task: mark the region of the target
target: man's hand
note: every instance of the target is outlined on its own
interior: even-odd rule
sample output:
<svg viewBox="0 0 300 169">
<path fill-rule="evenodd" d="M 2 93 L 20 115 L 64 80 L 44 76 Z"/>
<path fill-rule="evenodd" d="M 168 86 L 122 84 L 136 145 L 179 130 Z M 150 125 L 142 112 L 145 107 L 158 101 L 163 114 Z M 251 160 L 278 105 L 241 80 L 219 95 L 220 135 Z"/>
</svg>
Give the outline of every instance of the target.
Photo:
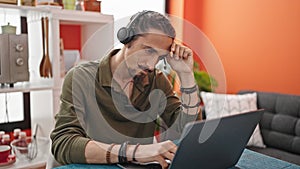
<svg viewBox="0 0 300 169">
<path fill-rule="evenodd" d="M 168 63 L 170 64 L 171 68 L 179 74 L 184 73 L 191 73 L 193 70 L 193 62 L 194 64 L 193 57 L 193 51 L 189 48 L 180 44 L 173 42 L 169 56 L 167 58 Z"/>
<path fill-rule="evenodd" d="M 177 150 L 177 146 L 171 141 L 167 141 L 163 142 L 154 144 L 144 145 L 139 146 L 136 152 L 135 157 L 137 161 L 141 163 L 152 162 L 154 161 L 159 162 L 163 169 L 168 167 L 168 163 L 165 160 L 167 159 L 172 161 Z"/>
<path fill-rule="evenodd" d="M 193 71 L 193 66 L 194 62 L 193 57 L 193 51 L 189 48 L 180 44 L 173 42 L 172 46 L 171 44 L 171 49 L 170 53 L 167 57 L 167 60 L 173 70 L 178 74 L 180 81 L 182 87 L 191 87 L 195 85 L 195 83 Z"/>
</svg>

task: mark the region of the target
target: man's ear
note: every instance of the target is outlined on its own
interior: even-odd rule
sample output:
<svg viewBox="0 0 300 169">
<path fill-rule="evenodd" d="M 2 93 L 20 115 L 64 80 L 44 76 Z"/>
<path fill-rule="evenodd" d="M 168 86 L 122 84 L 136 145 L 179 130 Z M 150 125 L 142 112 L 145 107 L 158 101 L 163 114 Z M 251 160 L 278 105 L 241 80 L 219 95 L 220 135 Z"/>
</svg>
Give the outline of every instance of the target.
<svg viewBox="0 0 300 169">
<path fill-rule="evenodd" d="M 130 42 L 126 44 L 125 43 L 125 47 L 129 49 L 129 47 L 130 49 L 132 45 L 132 41 Z"/>
<path fill-rule="evenodd" d="M 132 39 L 130 42 L 125 45 L 128 49 L 132 47 L 135 43 L 136 39 Z"/>
</svg>

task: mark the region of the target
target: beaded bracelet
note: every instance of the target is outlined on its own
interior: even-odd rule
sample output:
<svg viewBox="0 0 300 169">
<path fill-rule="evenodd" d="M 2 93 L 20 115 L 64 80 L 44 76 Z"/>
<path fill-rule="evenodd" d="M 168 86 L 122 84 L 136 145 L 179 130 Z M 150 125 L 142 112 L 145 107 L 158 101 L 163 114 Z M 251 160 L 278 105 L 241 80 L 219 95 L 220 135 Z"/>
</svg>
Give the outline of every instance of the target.
<svg viewBox="0 0 300 169">
<path fill-rule="evenodd" d="M 190 94 L 198 90 L 198 87 L 196 83 L 194 86 L 190 88 L 186 88 L 180 87 L 180 91 L 183 93 Z"/>
<path fill-rule="evenodd" d="M 128 162 L 126 154 L 128 141 L 124 142 L 123 142 L 120 147 L 118 157 L 119 163 L 127 163 Z"/>
<path fill-rule="evenodd" d="M 182 108 L 183 107 L 187 109 L 192 108 L 199 107 L 201 103 L 201 101 L 200 101 L 195 104 L 196 105 L 191 106 L 184 104 L 182 104 Z"/>
<path fill-rule="evenodd" d="M 190 104 L 191 97 L 189 94 L 190 99 L 189 97 L 189 103 L 188 104 L 184 104 L 182 98 L 181 99 L 182 105 L 181 103 L 182 107 L 183 107 L 187 109 L 192 108 L 199 107 L 201 104 L 201 100 L 198 95 L 198 102 L 194 105 L 190 106 L 189 104 Z"/>
<path fill-rule="evenodd" d="M 107 164 L 111 164 L 111 161 L 110 156 L 112 148 L 116 145 L 115 144 L 111 144 L 108 148 L 106 152 L 106 158 Z"/>
<path fill-rule="evenodd" d="M 137 149 L 140 145 L 140 143 L 137 143 L 134 149 L 132 157 L 133 161 L 137 162 L 136 158 L 135 157 L 135 156 Z"/>
</svg>

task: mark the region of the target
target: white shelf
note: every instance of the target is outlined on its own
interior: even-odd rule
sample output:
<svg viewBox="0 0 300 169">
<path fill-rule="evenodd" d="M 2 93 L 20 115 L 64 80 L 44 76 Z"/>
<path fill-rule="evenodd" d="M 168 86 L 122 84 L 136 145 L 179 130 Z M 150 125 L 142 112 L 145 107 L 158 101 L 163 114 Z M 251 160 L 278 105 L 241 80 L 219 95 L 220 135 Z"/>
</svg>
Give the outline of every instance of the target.
<svg viewBox="0 0 300 169">
<path fill-rule="evenodd" d="M 68 10 L 63 9 L 51 8 L 51 6 L 47 7 L 41 6 L 42 7 L 36 6 L 37 7 L 31 6 L 20 6 L 8 4 L 1 4 L 0 2 L 0 7 L 1 9 L 0 14 L 4 13 L 7 14 L 17 14 L 22 16 L 26 16 L 33 13 L 44 13 L 52 15 L 53 19 L 57 19 L 61 21 L 64 24 L 80 24 L 82 25 L 94 23 L 100 24 L 98 23 L 108 23 L 113 21 L 113 17 L 112 15 L 108 15 L 97 12 L 84 11 Z"/>
<path fill-rule="evenodd" d="M 18 82 L 14 84 L 14 87 L 9 87 L 8 85 L 2 86 L 0 88 L 0 93 L 4 93 L 19 92 L 26 92 L 42 90 L 52 90 L 53 88 L 53 80 L 51 79 L 41 79 L 41 80 L 34 82 Z"/>
<path fill-rule="evenodd" d="M 1 15 L 2 13 L 9 14 L 14 14 L 22 16 L 26 16 L 30 13 L 48 13 L 50 12 L 49 9 L 36 7 L 30 6 L 21 6 L 9 4 L 0 4 L 1 12 L 0 10 Z"/>
<path fill-rule="evenodd" d="M 89 24 L 95 24 L 104 23 L 102 24 L 108 23 L 113 21 L 113 16 L 111 15 L 107 15 L 96 12 L 83 11 L 69 10 L 60 10 L 52 9 L 51 12 L 53 19 L 58 19 L 63 24 L 78 24 L 82 25 Z"/>
<path fill-rule="evenodd" d="M 6 8 L 8 10 L 15 10 L 13 11 L 20 10 L 18 11 L 25 10 L 36 11 L 43 12 L 41 11 L 46 11 L 49 9 L 43 8 L 39 8 L 32 6 L 21 6 L 10 4 L 8 4 L 0 3 L 0 8 Z"/>
</svg>

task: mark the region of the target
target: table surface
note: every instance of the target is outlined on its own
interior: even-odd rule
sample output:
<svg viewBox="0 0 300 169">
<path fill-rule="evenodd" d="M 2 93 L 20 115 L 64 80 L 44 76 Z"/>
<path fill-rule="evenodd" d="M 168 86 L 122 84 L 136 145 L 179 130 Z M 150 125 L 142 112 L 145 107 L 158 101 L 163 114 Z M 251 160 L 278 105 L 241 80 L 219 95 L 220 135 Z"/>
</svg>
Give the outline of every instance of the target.
<svg viewBox="0 0 300 169">
<path fill-rule="evenodd" d="M 256 169 L 260 168 L 269 169 L 300 169 L 300 166 L 293 164 L 264 155 L 247 149 L 245 149 L 242 155 L 237 164 L 238 167 L 242 169 Z M 57 169 L 83 169 L 81 168 L 90 169 L 120 169 L 118 166 L 114 165 L 99 165 L 79 164 L 69 164 L 71 165 L 67 165 L 54 168 Z"/>
</svg>

